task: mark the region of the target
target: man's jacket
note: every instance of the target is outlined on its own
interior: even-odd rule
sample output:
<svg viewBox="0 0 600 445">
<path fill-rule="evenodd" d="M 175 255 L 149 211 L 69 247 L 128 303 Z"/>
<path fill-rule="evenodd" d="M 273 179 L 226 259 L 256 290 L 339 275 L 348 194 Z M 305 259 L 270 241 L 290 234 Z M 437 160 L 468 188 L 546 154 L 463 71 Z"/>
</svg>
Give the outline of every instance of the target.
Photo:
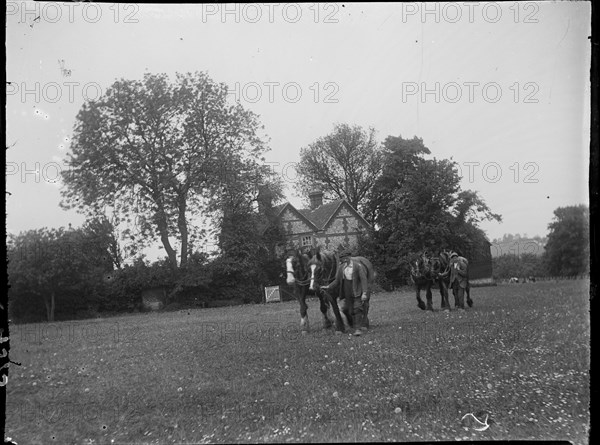
<svg viewBox="0 0 600 445">
<path fill-rule="evenodd" d="M 344 272 L 347 267 L 351 267 L 352 269 L 351 277 L 354 297 L 358 298 L 362 296 L 364 291 L 366 298 L 370 297 L 371 285 L 374 278 L 374 270 L 370 261 L 363 257 L 350 257 L 350 265 L 345 261 L 339 265 L 336 275 L 335 280 L 326 287 L 330 289 L 338 286 L 340 297 L 342 296 L 343 286 L 341 286 L 344 276 Z"/>
<path fill-rule="evenodd" d="M 468 281 L 468 261 L 466 258 L 458 256 L 450 259 L 450 264 L 449 262 L 450 270 L 450 285 L 452 285 L 456 279 L 458 280 L 459 286 L 466 289 Z"/>
</svg>

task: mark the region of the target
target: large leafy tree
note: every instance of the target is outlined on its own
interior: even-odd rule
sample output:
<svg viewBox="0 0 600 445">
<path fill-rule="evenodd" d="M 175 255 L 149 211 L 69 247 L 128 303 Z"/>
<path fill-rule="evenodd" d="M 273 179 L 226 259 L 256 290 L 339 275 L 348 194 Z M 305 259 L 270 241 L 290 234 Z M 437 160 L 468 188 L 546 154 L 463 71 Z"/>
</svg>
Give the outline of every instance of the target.
<svg viewBox="0 0 600 445">
<path fill-rule="evenodd" d="M 457 175 L 453 163 L 447 160 L 425 159 L 424 155 L 430 153 L 421 140 L 417 138 L 410 140 L 389 136 L 384 143 L 384 168 L 382 173 L 377 179 L 370 199 L 367 205 L 367 217 L 376 229 L 380 241 L 390 247 L 406 251 L 434 246 L 438 244 L 450 234 L 449 212 L 456 199 L 455 195 L 459 188 Z"/>
<path fill-rule="evenodd" d="M 424 158 L 431 153 L 420 138 L 406 139 L 390 136 L 384 142 L 384 167 L 381 175 L 377 178 L 366 206 L 367 216 L 373 227 L 369 243 L 363 246 L 378 260 L 379 266 L 388 276 L 399 280 L 407 276 L 408 264 L 413 253 L 422 249 L 434 249 L 446 247 L 459 250 L 466 255 L 483 246 L 486 237 L 476 225 L 483 219 L 501 220 L 500 215 L 494 214 L 476 192 L 461 190 L 459 173 L 456 165 L 452 160 Z"/>
<path fill-rule="evenodd" d="M 396 191 L 401 188 L 411 180 L 417 164 L 422 160 L 422 156 L 426 154 L 430 154 L 430 150 L 424 146 L 422 139 L 415 137 L 412 139 L 404 139 L 400 136 L 396 137 L 392 136 L 388 136 L 383 144 L 383 151 L 382 155 L 383 166 L 381 174 L 375 179 L 369 201 L 366 207 L 365 216 L 373 225 L 385 210 L 388 203 L 394 199 Z"/>
<path fill-rule="evenodd" d="M 307 147 L 301 149 L 300 160 L 297 169 L 299 179 L 297 188 L 305 197 L 314 187 L 321 187 L 327 196 L 339 199 L 345 199 L 355 208 L 361 210 L 364 203 L 382 169 L 382 157 L 375 135 L 375 129 L 365 130 L 358 126 L 352 126 L 345 124 L 340 124 L 335 126 L 331 133 L 318 139 Z"/>
<path fill-rule="evenodd" d="M 590 248 L 589 239 L 589 208 L 584 205 L 558 207 L 554 212 L 554 219 L 549 225 L 548 240 L 545 251 L 548 268 L 551 275 L 570 276 L 589 273 Z"/>
<path fill-rule="evenodd" d="M 177 74 L 175 82 L 170 82 L 166 74 L 146 74 L 142 80 L 118 80 L 97 101 L 85 103 L 77 116 L 68 171 L 64 173 L 63 206 L 97 214 L 109 207 L 130 223 L 135 219 L 135 227 L 129 236 L 144 245 L 159 237 L 173 269 L 178 268 L 177 253 L 173 242 L 179 242 L 180 266 L 185 266 L 191 247 L 190 240 L 200 236 L 196 227 L 189 224 L 190 219 L 202 217 L 209 209 L 211 202 L 226 181 L 242 170 L 249 170 L 257 163 L 265 149 L 257 116 L 240 105 L 227 103 L 227 84 L 214 82 L 205 72 Z"/>
</svg>

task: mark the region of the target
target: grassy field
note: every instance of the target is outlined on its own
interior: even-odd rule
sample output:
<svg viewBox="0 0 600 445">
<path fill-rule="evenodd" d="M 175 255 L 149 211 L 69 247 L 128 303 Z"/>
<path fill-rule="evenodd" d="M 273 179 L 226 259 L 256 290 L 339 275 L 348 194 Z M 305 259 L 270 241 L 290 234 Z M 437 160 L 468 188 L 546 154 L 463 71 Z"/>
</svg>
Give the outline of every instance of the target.
<svg viewBox="0 0 600 445">
<path fill-rule="evenodd" d="M 475 305 L 471 310 L 433 313 L 418 310 L 413 292 L 375 293 L 371 305 L 371 331 L 363 337 L 340 336 L 324 330 L 316 301 L 309 301 L 310 334 L 301 336 L 297 302 L 135 315 L 79 322 L 19 325 L 11 327 L 12 359 L 23 364 L 11 367 L 8 390 L 7 433 L 20 444 L 96 444 L 151 443 L 380 441 L 540 439 L 566 439 L 578 444 L 587 443 L 589 420 L 589 280 L 517 284 L 472 289 Z M 469 412 L 489 426 L 478 427 Z M 434 296 L 434 308 L 440 308 L 439 294 Z"/>
</svg>

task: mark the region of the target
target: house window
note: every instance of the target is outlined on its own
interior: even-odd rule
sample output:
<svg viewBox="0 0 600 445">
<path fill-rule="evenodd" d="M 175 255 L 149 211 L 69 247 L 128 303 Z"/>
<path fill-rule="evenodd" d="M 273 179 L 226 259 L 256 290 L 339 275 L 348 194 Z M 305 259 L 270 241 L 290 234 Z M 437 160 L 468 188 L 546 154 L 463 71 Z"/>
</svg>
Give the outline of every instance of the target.
<svg viewBox="0 0 600 445">
<path fill-rule="evenodd" d="M 302 247 L 307 246 L 312 246 L 312 236 L 303 236 L 301 239 L 301 243 Z"/>
</svg>

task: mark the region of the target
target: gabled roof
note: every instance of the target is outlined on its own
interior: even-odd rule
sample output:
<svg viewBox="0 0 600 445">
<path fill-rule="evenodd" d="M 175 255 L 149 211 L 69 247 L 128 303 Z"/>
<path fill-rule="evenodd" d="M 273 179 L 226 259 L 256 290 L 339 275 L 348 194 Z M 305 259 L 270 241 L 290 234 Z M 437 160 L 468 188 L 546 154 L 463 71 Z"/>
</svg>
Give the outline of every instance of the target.
<svg viewBox="0 0 600 445">
<path fill-rule="evenodd" d="M 293 205 L 288 202 L 275 206 L 276 215 L 279 216 L 288 208 L 293 212 L 297 214 L 300 218 L 302 220 L 309 226 L 315 230 L 319 230 L 319 227 L 316 226 L 313 221 L 306 216 L 303 212 L 296 209 Z"/>
<path fill-rule="evenodd" d="M 370 226 L 366 220 L 344 199 L 340 199 L 321 205 L 314 210 L 308 209 L 297 209 L 288 202 L 275 207 L 276 213 L 277 215 L 281 215 L 286 208 L 288 207 L 298 214 L 307 222 L 317 230 L 324 230 L 340 208 L 345 204 L 348 209 L 359 219 L 363 221 L 366 226 Z"/>
<path fill-rule="evenodd" d="M 366 227 L 371 227 L 371 225 L 360 215 L 356 209 L 352 206 L 344 199 L 342 199 L 336 209 L 332 212 L 329 217 L 323 225 L 323 229 L 325 229 L 341 207 L 344 206 L 359 220 L 363 222 Z M 315 211 L 319 211 L 318 207 Z"/>
<path fill-rule="evenodd" d="M 312 221 L 315 226 L 317 226 L 319 230 L 323 230 L 329 221 L 335 214 L 341 205 L 343 204 L 344 200 L 340 199 L 321 205 L 313 210 L 309 209 L 305 209 L 299 210 L 305 216 Z"/>
<path fill-rule="evenodd" d="M 274 207 L 275 214 L 278 216 L 282 213 L 283 209 L 290 203 L 286 202 L 281 204 L 280 204 Z"/>
</svg>

